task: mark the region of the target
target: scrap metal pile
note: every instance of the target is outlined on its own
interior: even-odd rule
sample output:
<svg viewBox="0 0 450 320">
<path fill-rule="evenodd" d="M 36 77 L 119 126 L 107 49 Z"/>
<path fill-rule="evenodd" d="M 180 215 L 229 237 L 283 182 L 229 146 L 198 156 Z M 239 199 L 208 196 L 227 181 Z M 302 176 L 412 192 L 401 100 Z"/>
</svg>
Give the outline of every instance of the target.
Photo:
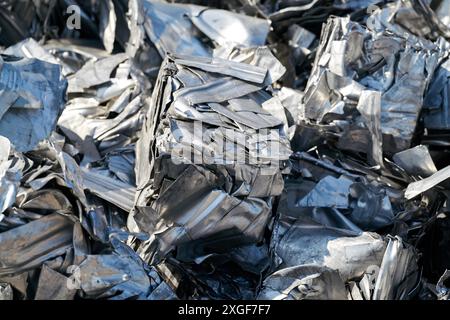
<svg viewBox="0 0 450 320">
<path fill-rule="evenodd" d="M 46 1 L 2 0 L 0 10 L 0 300 L 49 299 L 329 299 L 358 300 L 403 299 L 449 299 L 450 288 L 450 1 L 404 0 L 277 0 L 189 1 L 137 0 L 50 0 Z"/>
</svg>

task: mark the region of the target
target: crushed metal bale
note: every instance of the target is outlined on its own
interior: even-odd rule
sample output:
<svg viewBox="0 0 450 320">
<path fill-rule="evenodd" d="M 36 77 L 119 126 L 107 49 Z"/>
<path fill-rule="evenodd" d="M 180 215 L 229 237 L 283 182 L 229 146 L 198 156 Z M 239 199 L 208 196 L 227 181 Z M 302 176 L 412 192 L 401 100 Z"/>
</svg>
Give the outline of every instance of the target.
<svg viewBox="0 0 450 320">
<path fill-rule="evenodd" d="M 135 300 L 218 299 L 261 300 L 448 300 L 450 296 L 450 12 L 450 1 L 404 0 L 209 1 L 205 0 L 89 0 L 19 1 L 3 0 L 0 5 L 0 300 L 78 300 L 82 299 Z"/>
</svg>

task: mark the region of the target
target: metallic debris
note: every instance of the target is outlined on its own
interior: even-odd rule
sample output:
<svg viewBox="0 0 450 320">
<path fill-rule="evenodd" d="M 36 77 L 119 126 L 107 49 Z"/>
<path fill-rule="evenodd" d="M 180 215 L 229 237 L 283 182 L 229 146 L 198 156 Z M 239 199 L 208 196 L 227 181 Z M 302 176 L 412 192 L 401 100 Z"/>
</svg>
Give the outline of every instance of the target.
<svg viewBox="0 0 450 320">
<path fill-rule="evenodd" d="M 0 300 L 141 299 L 271 299 L 402 300 L 425 299 L 448 300 L 450 268 L 450 114 L 449 110 L 450 56 L 450 26 L 449 1 L 402 0 L 382 1 L 309 0 L 305 1 L 102 0 L 20 1 L 5 0 L 0 3 L 0 246 Z"/>
<path fill-rule="evenodd" d="M 136 225 L 138 230 L 148 232 L 153 240 L 142 245 L 137 251 L 145 250 L 151 263 L 158 263 L 171 251 L 183 246 L 183 259 L 196 260 L 198 252 L 208 249 L 201 255 L 209 255 L 243 245 L 257 243 L 262 240 L 265 228 L 270 219 L 273 198 L 281 193 L 283 186 L 279 160 L 287 160 L 290 154 L 289 142 L 280 120 L 264 107 L 274 99 L 265 89 L 280 77 L 282 68 L 267 48 L 261 47 L 247 54 L 250 64 L 225 60 L 220 58 L 204 59 L 170 56 L 163 62 L 142 134 L 137 147 L 137 193 L 136 210 L 129 218 L 130 230 Z M 147 199 L 150 192 L 152 199 Z M 258 140 L 252 141 L 254 135 Z M 154 134 L 160 132 L 160 137 Z"/>
<path fill-rule="evenodd" d="M 23 58 L 19 54 L 12 56 L 3 54 L 0 59 L 1 72 L 0 77 L 0 96 L 2 108 L 0 112 L 0 134 L 10 140 L 18 151 L 28 151 L 34 148 L 38 142 L 48 137 L 55 128 L 57 119 L 64 106 L 64 98 L 67 82 L 60 74 L 60 66 L 33 58 L 31 59 Z M 14 50 L 8 50 L 14 54 Z"/>
</svg>

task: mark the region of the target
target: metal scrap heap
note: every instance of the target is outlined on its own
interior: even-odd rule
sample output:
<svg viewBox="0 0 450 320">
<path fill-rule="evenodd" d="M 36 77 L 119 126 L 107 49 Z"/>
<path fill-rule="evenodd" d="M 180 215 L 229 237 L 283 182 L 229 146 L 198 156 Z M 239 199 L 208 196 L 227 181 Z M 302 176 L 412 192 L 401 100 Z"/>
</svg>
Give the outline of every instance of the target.
<svg viewBox="0 0 450 320">
<path fill-rule="evenodd" d="M 17 1 L 3 0 L 0 9 L 0 300 L 138 299 L 143 300 L 178 299 L 298 300 L 309 299 L 360 300 L 447 300 L 450 296 L 450 99 L 450 0 L 431 1 L 423 0 L 305 0 L 253 1 L 161 0 Z"/>
</svg>

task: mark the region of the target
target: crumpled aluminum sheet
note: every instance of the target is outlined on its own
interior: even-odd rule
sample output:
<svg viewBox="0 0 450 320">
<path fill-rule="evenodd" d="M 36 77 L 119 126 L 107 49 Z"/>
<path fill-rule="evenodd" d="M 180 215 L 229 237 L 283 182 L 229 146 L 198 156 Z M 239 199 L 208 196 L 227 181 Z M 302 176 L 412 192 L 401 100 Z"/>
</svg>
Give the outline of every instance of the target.
<svg viewBox="0 0 450 320">
<path fill-rule="evenodd" d="M 235 47 L 244 48 L 255 47 L 264 45 L 270 26 L 269 20 L 252 17 L 223 10 L 187 4 L 169 4 L 163 1 L 155 0 L 145 0 L 143 6 L 147 18 L 144 24 L 145 32 L 163 57 L 166 53 L 200 56 L 212 56 L 214 48 L 205 45 L 199 36 L 199 32 L 205 35 L 217 46 L 231 48 Z"/>
<path fill-rule="evenodd" d="M 245 56 L 247 63 L 214 58 L 201 59 L 187 56 L 168 56 L 163 63 L 150 104 L 143 135 L 137 145 L 137 188 L 136 207 L 128 222 L 130 230 L 144 231 L 152 235 L 151 241 L 143 243 L 137 249 L 145 259 L 157 264 L 175 249 L 183 261 L 191 262 L 225 252 L 231 248 L 258 243 L 263 239 L 265 226 L 269 223 L 273 198 L 281 193 L 283 186 L 281 171 L 282 161 L 288 159 L 291 152 L 283 125 L 278 116 L 285 113 L 281 103 L 265 91 L 266 87 L 278 79 L 284 71 L 280 63 L 272 56 L 267 48 L 261 47 L 251 51 Z M 259 141 L 251 141 L 252 135 L 263 132 Z M 264 108 L 273 103 L 278 103 L 282 109 Z M 207 130 L 207 135 L 197 135 L 196 130 Z M 245 106 L 252 106 L 247 112 Z M 202 94 L 197 94 L 202 87 Z"/>
<path fill-rule="evenodd" d="M 319 299 L 352 300 L 431 299 L 449 300 L 450 186 L 448 91 L 450 24 L 449 1 L 400 0 L 383 2 L 369 0 L 245 1 L 164 0 L 4 1 L 0 3 L 0 192 L 0 300 L 145 299 L 265 299 L 288 300 Z M 77 5 L 80 11 L 80 29 L 68 25 L 70 5 Z"/>
<path fill-rule="evenodd" d="M 13 50 L 6 50 L 0 59 L 0 100 L 2 106 L 0 112 L 0 135 L 7 137 L 16 147 L 18 151 L 28 151 L 34 148 L 38 142 L 48 137 L 54 127 L 58 117 L 62 111 L 64 104 L 64 99 L 67 81 L 61 77 L 60 66 L 33 58 L 29 59 L 23 58 L 19 55 L 11 56 L 7 54 Z"/>
<path fill-rule="evenodd" d="M 382 165 L 382 152 L 398 152 L 409 148 L 415 130 L 425 91 L 443 53 L 439 46 L 424 41 L 423 45 L 410 39 L 370 31 L 346 18 L 330 18 L 322 33 L 321 43 L 318 49 L 312 73 L 307 85 L 300 116 L 301 120 L 311 121 L 320 124 L 330 124 L 342 132 L 340 137 L 341 147 L 367 153 L 374 164 Z M 361 131 L 364 126 L 367 130 L 369 139 L 364 150 L 363 142 L 356 140 L 361 134 L 353 136 L 352 132 L 356 130 Z M 355 111 L 361 115 L 348 120 Z"/>
<path fill-rule="evenodd" d="M 345 165 L 337 165 L 327 162 L 327 149 L 317 153 L 323 157 L 317 159 L 313 154 L 302 153 L 293 155 L 294 166 L 278 205 L 278 217 L 273 230 L 270 247 L 273 259 L 271 266 L 272 274 L 265 279 L 259 298 L 288 299 L 340 299 L 367 300 L 390 299 L 409 299 L 419 280 L 417 260 L 417 252 L 399 236 L 386 238 L 375 232 L 386 233 L 382 230 L 394 230 L 399 213 L 397 206 L 402 201 L 402 192 L 389 184 L 377 182 L 376 173 L 371 173 L 374 177 L 355 172 L 356 166 L 350 162 Z"/>
<path fill-rule="evenodd" d="M 14 204 L 7 208 L 0 223 L 0 234 L 1 252 L 0 277 L 2 281 L 12 285 L 15 298 L 52 299 L 72 299 L 76 296 L 94 298 L 124 299 L 133 297 L 143 299 L 150 298 L 152 291 L 161 285 L 161 280 L 156 272 L 147 265 L 128 247 L 123 243 L 130 234 L 120 228 L 125 222 L 118 212 L 107 210 L 100 200 L 93 199 L 83 191 L 82 176 L 81 170 L 73 159 L 61 149 L 65 141 L 59 136 L 52 136 L 48 142 L 41 143 L 38 148 L 23 155 L 21 159 L 15 160 L 23 162 L 20 183 Z M 37 281 L 33 287 L 23 290 L 20 279 L 27 281 Z"/>
</svg>

